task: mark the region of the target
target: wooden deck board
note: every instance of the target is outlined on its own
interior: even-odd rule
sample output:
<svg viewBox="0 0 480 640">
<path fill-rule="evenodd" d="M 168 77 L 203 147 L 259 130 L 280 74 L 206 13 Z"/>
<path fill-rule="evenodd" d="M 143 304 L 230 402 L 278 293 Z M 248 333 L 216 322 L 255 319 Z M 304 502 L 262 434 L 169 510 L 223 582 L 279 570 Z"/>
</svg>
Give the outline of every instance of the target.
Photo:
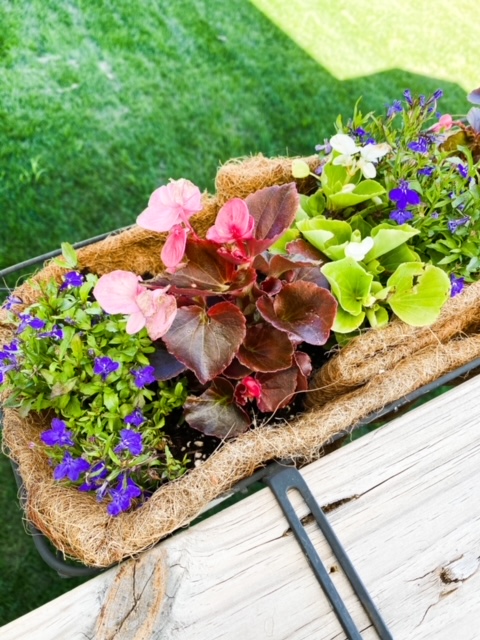
<svg viewBox="0 0 480 640">
<path fill-rule="evenodd" d="M 302 473 L 321 506 L 346 501 L 327 515 L 395 638 L 475 640 L 480 636 L 480 376 L 305 468 Z M 128 640 L 264 640 L 340 639 L 345 637 L 271 493 L 267 488 L 203 522 L 164 541 L 154 549 L 99 576 L 50 603 L 0 629 L 0 640 L 76 640 L 82 638 Z M 332 577 L 365 638 L 377 638 L 342 573 L 334 570 Z M 336 564 L 314 522 L 305 526 L 329 570 Z M 308 516 L 308 509 L 298 495 L 294 500 L 299 517 Z"/>
</svg>

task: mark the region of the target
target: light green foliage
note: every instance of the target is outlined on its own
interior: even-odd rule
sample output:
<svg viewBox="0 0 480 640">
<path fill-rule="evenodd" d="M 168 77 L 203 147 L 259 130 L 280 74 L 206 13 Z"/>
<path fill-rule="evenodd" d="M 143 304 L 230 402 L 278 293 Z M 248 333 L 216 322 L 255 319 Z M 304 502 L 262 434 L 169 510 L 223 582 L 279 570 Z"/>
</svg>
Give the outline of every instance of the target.
<svg viewBox="0 0 480 640">
<path fill-rule="evenodd" d="M 424 265 L 418 262 L 401 264 L 387 282 L 387 286 L 392 292 L 388 299 L 388 303 L 396 315 L 405 322 L 414 326 L 423 326 L 431 324 L 436 320 L 442 306 L 450 296 L 450 282 L 446 273 L 440 269 L 431 265 Z"/>
</svg>

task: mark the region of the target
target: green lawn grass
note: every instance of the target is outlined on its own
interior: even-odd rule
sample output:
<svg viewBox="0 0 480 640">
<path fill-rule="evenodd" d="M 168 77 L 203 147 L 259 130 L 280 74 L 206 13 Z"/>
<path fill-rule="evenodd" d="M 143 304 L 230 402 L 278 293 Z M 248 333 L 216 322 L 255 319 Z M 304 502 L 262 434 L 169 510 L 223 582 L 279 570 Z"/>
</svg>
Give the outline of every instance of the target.
<svg viewBox="0 0 480 640">
<path fill-rule="evenodd" d="M 365 110 L 382 108 L 409 88 L 415 93 L 430 93 L 440 87 L 446 92 L 440 109 L 456 113 L 466 110 L 466 93 L 480 84 L 475 47 L 480 23 L 480 5 L 464 0 L 431 3 L 330 0 L 177 0 L 171 3 L 164 0 L 4 0 L 0 5 L 0 268 L 58 247 L 61 241 L 73 242 L 132 223 L 145 206 L 151 191 L 170 178 L 186 177 L 211 191 L 217 166 L 232 157 L 261 152 L 266 155 L 311 153 L 315 145 L 333 133 L 333 122 L 339 112 L 348 117 L 361 94 Z M 24 531 L 8 461 L 0 459 L 0 506 L 3 526 L 0 531 L 0 624 L 19 616 L 73 586 L 73 581 L 64 581 L 43 566 Z"/>
</svg>

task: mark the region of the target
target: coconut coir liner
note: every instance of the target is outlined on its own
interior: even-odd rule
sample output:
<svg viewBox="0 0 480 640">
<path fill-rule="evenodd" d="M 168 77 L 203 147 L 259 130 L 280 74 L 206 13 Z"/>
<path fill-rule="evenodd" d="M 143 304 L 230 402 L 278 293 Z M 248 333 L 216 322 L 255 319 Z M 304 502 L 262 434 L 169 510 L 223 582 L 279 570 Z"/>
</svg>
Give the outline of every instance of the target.
<svg viewBox="0 0 480 640">
<path fill-rule="evenodd" d="M 227 443 L 200 466 L 190 471 L 183 477 L 160 487 L 141 508 L 114 518 L 108 516 L 105 505 L 97 503 L 95 497 L 55 482 L 49 462 L 38 446 L 41 432 L 50 425 L 47 417 L 34 414 L 22 419 L 14 409 L 4 409 L 4 449 L 17 462 L 27 492 L 26 517 L 65 554 L 93 566 L 106 567 L 145 550 L 173 531 L 189 523 L 215 498 L 269 460 L 288 458 L 303 463 L 318 459 L 325 443 L 338 433 L 347 431 L 361 419 L 457 367 L 480 356 L 480 336 L 473 332 L 478 320 L 476 308 L 480 288 L 474 285 L 463 294 L 447 303 L 462 319 L 471 308 L 473 320 L 452 330 L 443 328 L 450 312 L 446 310 L 436 324 L 428 330 L 415 330 L 397 321 L 383 329 L 368 332 L 357 338 L 344 351 L 358 370 L 362 361 L 368 360 L 368 375 L 356 376 L 354 385 L 343 384 L 343 394 L 325 403 L 324 396 L 316 405 L 315 390 L 308 392 L 309 410 L 297 420 L 277 426 L 259 427 Z M 80 266 L 101 274 L 119 268 L 142 273 L 156 273 L 161 269 L 160 254 L 161 236 L 134 227 L 79 251 Z M 216 197 L 204 195 L 205 209 L 192 220 L 200 234 L 212 224 L 221 203 L 232 197 L 243 197 L 263 187 L 291 181 L 290 160 L 261 158 L 226 165 L 219 170 Z M 15 292 L 28 304 L 34 303 L 37 292 L 33 282 L 53 277 L 59 279 L 64 270 L 50 263 L 44 270 Z M 0 341 L 8 342 L 13 336 L 4 316 L 0 318 Z M 239 190 L 235 191 L 232 175 L 237 169 Z M 228 191 L 222 191 L 224 174 L 228 173 Z M 324 384 L 321 372 L 314 380 L 314 384 Z M 422 343 L 421 349 L 414 347 L 416 336 Z M 351 355 L 358 349 L 359 357 Z M 343 357 L 341 350 L 335 358 Z"/>
</svg>

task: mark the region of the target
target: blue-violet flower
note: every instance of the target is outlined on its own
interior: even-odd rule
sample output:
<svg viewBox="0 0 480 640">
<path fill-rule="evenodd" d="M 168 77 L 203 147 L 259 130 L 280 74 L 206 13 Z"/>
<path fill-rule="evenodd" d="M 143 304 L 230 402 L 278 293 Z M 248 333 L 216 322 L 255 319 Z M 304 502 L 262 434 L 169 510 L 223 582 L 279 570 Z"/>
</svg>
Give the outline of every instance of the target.
<svg viewBox="0 0 480 640">
<path fill-rule="evenodd" d="M 44 431 L 41 435 L 41 440 L 48 446 L 60 446 L 62 447 L 74 445 L 73 436 L 72 432 L 68 428 L 65 422 L 55 417 L 52 421 L 52 426 L 50 430 Z"/>
<path fill-rule="evenodd" d="M 76 271 L 71 271 L 63 276 L 64 281 L 59 290 L 63 290 L 71 287 L 76 288 L 80 287 L 84 281 L 84 276 L 80 273 Z"/>
<path fill-rule="evenodd" d="M 94 374 L 99 375 L 105 381 L 108 376 L 109 375 L 114 372 L 120 367 L 120 363 L 117 362 L 106 356 L 96 358 L 94 362 Z"/>
<path fill-rule="evenodd" d="M 130 508 L 133 499 L 139 497 L 142 493 L 140 487 L 130 478 L 125 476 L 127 475 L 122 473 L 119 477 L 119 482 L 116 488 L 112 490 L 110 494 L 112 499 L 112 501 L 107 508 L 109 515 L 116 516 Z"/>
<path fill-rule="evenodd" d="M 451 287 L 451 297 L 454 297 L 462 292 L 464 288 L 465 284 L 464 278 L 462 277 L 457 277 L 453 274 L 450 275 Z"/>
<path fill-rule="evenodd" d="M 418 141 L 414 141 L 408 144 L 408 148 L 417 153 L 424 154 L 428 153 L 429 147 L 429 140 L 424 136 L 420 136 Z"/>
<path fill-rule="evenodd" d="M 136 408 L 132 413 L 128 415 L 124 418 L 124 422 L 127 424 L 138 427 L 139 426 L 145 421 L 145 418 L 142 413 L 141 409 Z"/>
<path fill-rule="evenodd" d="M 396 203 L 397 207 L 402 210 L 409 206 L 409 205 L 414 206 L 419 205 L 421 202 L 420 195 L 414 190 L 409 188 L 409 181 L 401 180 L 399 184 L 398 188 L 392 189 L 389 193 L 389 198 Z"/>
<path fill-rule="evenodd" d="M 38 336 L 40 338 L 51 338 L 59 340 L 63 340 L 64 334 L 62 328 L 57 325 L 55 325 L 51 331 L 47 332 L 40 333 Z"/>
<path fill-rule="evenodd" d="M 85 482 L 77 488 L 81 491 L 90 491 L 99 489 L 103 483 L 103 481 L 108 474 L 107 468 L 104 462 L 100 461 L 90 468 L 87 474 L 86 472 Z"/>
<path fill-rule="evenodd" d="M 154 375 L 155 370 L 153 366 L 147 366 L 138 370 L 132 369 L 131 372 L 135 379 L 135 384 L 138 388 L 142 388 L 156 381 L 155 374 Z"/>
<path fill-rule="evenodd" d="M 397 209 L 390 212 L 389 218 L 401 225 L 413 219 L 413 214 L 411 211 L 403 209 Z"/>
<path fill-rule="evenodd" d="M 470 217 L 469 216 L 465 216 L 465 217 L 458 219 L 452 220 L 448 222 L 448 227 L 451 233 L 455 233 L 459 227 L 464 225 L 468 223 L 470 221 Z"/>
<path fill-rule="evenodd" d="M 54 469 L 54 479 L 58 481 L 67 478 L 73 482 L 78 481 L 81 475 L 90 469 L 89 463 L 84 458 L 75 458 L 67 451 L 64 455 L 62 462 Z"/>
<path fill-rule="evenodd" d="M 137 456 L 142 454 L 143 450 L 142 434 L 132 430 L 128 429 L 122 429 L 120 432 L 121 437 L 121 441 L 114 450 L 115 453 L 120 453 L 121 451 L 128 450 L 132 455 Z"/>
</svg>

